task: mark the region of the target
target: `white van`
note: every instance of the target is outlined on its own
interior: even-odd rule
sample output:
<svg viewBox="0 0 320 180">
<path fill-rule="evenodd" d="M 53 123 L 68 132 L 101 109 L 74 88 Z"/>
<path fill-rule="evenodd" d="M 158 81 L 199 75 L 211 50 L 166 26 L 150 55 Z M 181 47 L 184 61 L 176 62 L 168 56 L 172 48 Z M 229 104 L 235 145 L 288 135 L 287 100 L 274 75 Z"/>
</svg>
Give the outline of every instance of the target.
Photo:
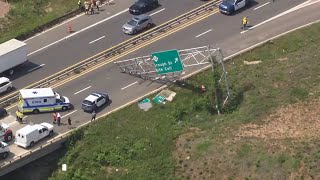
<svg viewBox="0 0 320 180">
<path fill-rule="evenodd" d="M 72 107 L 68 98 L 64 96 L 62 96 L 56 92 L 55 92 L 50 88 L 40 88 L 38 89 L 24 89 L 20 90 L 19 100 L 18 107 L 19 111 L 23 113 L 30 112 L 36 113 L 43 112 L 62 110 L 64 111 Z"/>
<path fill-rule="evenodd" d="M 16 130 L 15 143 L 17 145 L 25 148 L 29 147 L 31 147 L 35 144 L 34 143 L 48 136 L 52 136 L 53 134 L 53 125 L 44 122 L 44 123 L 32 125 L 28 125 L 17 131 Z"/>
</svg>

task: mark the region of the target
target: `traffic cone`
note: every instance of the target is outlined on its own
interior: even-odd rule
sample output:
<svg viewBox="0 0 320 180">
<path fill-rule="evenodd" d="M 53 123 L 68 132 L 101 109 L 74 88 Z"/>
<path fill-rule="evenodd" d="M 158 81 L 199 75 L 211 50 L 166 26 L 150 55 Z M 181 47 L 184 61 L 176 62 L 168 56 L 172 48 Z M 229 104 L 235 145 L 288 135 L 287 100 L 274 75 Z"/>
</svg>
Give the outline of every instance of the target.
<svg viewBox="0 0 320 180">
<path fill-rule="evenodd" d="M 72 33 L 72 29 L 70 24 L 68 24 L 67 31 L 70 33 Z"/>
</svg>

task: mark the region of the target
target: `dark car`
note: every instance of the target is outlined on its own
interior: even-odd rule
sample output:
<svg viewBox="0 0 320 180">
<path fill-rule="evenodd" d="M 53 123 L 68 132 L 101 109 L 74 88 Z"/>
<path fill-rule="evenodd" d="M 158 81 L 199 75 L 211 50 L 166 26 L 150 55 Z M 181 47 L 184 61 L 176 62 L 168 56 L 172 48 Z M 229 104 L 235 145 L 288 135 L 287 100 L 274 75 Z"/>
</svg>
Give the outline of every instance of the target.
<svg viewBox="0 0 320 180">
<path fill-rule="evenodd" d="M 129 12 L 132 14 L 138 15 L 152 10 L 158 7 L 159 5 L 158 0 L 139 0 L 133 4 L 129 9 Z"/>
<path fill-rule="evenodd" d="M 82 103 L 82 109 L 87 112 L 91 112 L 102 106 L 108 102 L 110 101 L 109 96 L 105 93 L 97 92 L 93 92 L 95 93 L 91 93 L 88 97 L 86 97 Z"/>
<path fill-rule="evenodd" d="M 8 115 L 8 114 L 6 110 L 7 109 L 5 109 L 1 107 L 0 108 L 0 118 L 2 118 Z"/>
</svg>

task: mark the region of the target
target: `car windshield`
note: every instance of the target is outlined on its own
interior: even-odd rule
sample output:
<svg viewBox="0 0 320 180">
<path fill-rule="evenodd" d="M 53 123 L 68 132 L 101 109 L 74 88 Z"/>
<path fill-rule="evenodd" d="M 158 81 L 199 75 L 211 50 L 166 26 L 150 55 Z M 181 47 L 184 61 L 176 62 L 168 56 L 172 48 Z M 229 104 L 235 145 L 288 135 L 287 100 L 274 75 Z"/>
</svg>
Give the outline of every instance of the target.
<svg viewBox="0 0 320 180">
<path fill-rule="evenodd" d="M 136 6 L 140 8 L 144 6 L 145 4 L 146 3 L 142 1 L 138 1 L 134 4 L 136 4 Z"/>
<path fill-rule="evenodd" d="M 55 94 L 56 98 L 62 100 L 60 101 L 65 102 L 65 98 L 58 93 L 56 91 Z"/>
<path fill-rule="evenodd" d="M 84 99 L 83 104 L 89 105 L 93 105 L 93 102 L 86 100 L 85 101 Z"/>
<path fill-rule="evenodd" d="M 227 2 L 231 4 L 234 4 L 235 2 L 235 0 L 224 0 Z"/>
<path fill-rule="evenodd" d="M 136 26 L 138 22 L 139 21 L 137 21 L 133 19 L 132 18 L 129 22 L 128 20 L 128 24 L 132 26 Z"/>
</svg>

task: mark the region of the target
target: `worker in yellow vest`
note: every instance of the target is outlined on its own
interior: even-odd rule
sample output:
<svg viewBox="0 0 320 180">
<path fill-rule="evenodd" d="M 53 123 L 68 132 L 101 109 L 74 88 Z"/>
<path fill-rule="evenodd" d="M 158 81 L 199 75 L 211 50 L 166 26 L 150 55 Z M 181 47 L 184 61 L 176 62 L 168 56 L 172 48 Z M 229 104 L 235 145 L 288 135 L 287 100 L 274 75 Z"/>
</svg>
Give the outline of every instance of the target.
<svg viewBox="0 0 320 180">
<path fill-rule="evenodd" d="M 246 27 L 248 23 L 248 19 L 247 16 L 245 16 L 242 21 L 243 28 L 241 29 L 246 30 Z"/>
<path fill-rule="evenodd" d="M 22 121 L 24 116 L 23 113 L 19 112 L 21 111 L 16 111 L 16 117 L 17 121 L 21 123 Z"/>
</svg>

